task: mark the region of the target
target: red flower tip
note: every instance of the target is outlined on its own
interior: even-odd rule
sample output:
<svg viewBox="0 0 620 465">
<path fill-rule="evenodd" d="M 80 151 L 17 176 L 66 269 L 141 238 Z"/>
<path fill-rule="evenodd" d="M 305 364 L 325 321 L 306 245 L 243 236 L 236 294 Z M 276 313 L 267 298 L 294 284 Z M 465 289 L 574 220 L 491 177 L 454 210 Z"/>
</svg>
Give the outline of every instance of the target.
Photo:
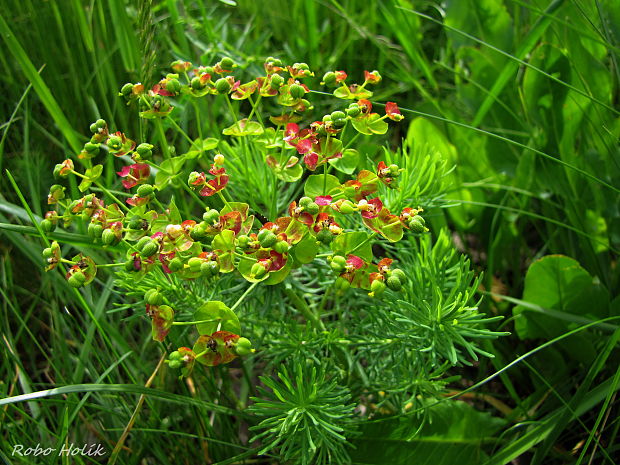
<svg viewBox="0 0 620 465">
<path fill-rule="evenodd" d="M 357 205 L 362 211 L 362 217 L 369 219 L 376 218 L 379 214 L 383 207 L 381 200 L 377 197 L 369 200 L 366 202 L 362 201 Z"/>
<path fill-rule="evenodd" d="M 393 262 L 393 259 L 388 258 L 384 258 L 378 262 L 377 266 L 380 273 L 382 273 L 388 270 Z"/>
<path fill-rule="evenodd" d="M 365 81 L 366 81 L 372 84 L 375 84 L 381 81 L 381 76 L 378 71 L 374 71 L 370 72 L 365 70 L 364 73 Z"/>
<path fill-rule="evenodd" d="M 362 113 L 364 114 L 368 114 L 371 112 L 372 108 L 372 104 L 369 100 L 365 99 L 360 99 L 357 103 L 360 108 Z M 387 104 L 386 107 L 387 109 Z"/>
<path fill-rule="evenodd" d="M 299 126 L 295 123 L 288 123 L 286 126 L 285 131 L 285 135 L 284 140 L 288 141 L 294 138 L 299 132 Z"/>
<path fill-rule="evenodd" d="M 308 139 L 304 139 L 299 141 L 296 145 L 297 150 L 299 154 L 304 154 L 309 153 L 312 148 L 313 143 L 312 140 Z"/>
<path fill-rule="evenodd" d="M 307 167 L 312 171 L 316 169 L 318 162 L 318 154 L 315 152 L 310 152 L 305 155 L 303 160 Z"/>
<path fill-rule="evenodd" d="M 387 102 L 385 106 L 385 109 L 386 113 L 391 120 L 396 121 L 400 121 L 404 119 L 396 103 L 392 102 Z"/>
<path fill-rule="evenodd" d="M 325 206 L 330 205 L 332 200 L 332 196 L 327 195 L 325 196 L 317 196 L 315 199 L 315 203 L 320 206 Z"/>
<path fill-rule="evenodd" d="M 144 205 L 148 202 L 149 198 L 147 197 L 140 197 L 136 195 L 134 195 L 126 200 L 126 203 L 132 206 L 140 206 Z"/>
<path fill-rule="evenodd" d="M 351 267 L 355 269 L 360 269 L 364 265 L 364 261 L 359 257 L 354 255 L 348 255 L 346 261 L 347 266 Z"/>
<path fill-rule="evenodd" d="M 222 175 L 210 180 L 206 183 L 204 188 L 200 192 L 200 196 L 211 196 L 220 191 L 224 189 L 228 182 L 229 178 L 227 175 Z"/>
<path fill-rule="evenodd" d="M 133 187 L 137 185 L 145 182 L 148 178 L 150 174 L 150 169 L 149 165 L 145 164 L 141 164 L 134 164 L 123 167 L 117 174 L 121 177 L 128 178 L 122 181 L 123 186 L 127 189 L 131 189 Z"/>
</svg>

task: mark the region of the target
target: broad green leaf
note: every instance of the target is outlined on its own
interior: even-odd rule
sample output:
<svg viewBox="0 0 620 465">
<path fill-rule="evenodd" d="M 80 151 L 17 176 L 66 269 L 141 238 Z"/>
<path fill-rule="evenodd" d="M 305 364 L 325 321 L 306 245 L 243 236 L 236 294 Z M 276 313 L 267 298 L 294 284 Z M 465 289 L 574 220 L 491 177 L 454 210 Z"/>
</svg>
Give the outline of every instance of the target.
<svg viewBox="0 0 620 465">
<path fill-rule="evenodd" d="M 398 242 L 403 236 L 403 227 L 399 218 L 395 215 L 390 214 L 386 208 L 383 208 L 375 218 L 362 218 L 365 225 L 391 242 Z"/>
<path fill-rule="evenodd" d="M 151 330 L 152 339 L 155 341 L 163 342 L 168 334 L 174 320 L 174 312 L 172 308 L 166 305 L 154 308 L 151 323 Z"/>
<path fill-rule="evenodd" d="M 526 274 L 523 300 L 542 308 L 584 316 L 593 319 L 608 317 L 609 305 L 609 294 L 575 259 L 559 255 L 549 255 L 533 263 Z M 568 331 L 574 325 L 563 320 L 540 312 L 527 311 L 527 306 L 519 305 L 513 309 L 516 333 L 523 339 L 533 339 L 538 338 L 551 339 Z M 596 354 L 590 337 L 585 334 L 578 334 L 559 344 L 569 355 L 588 364 Z"/>
<path fill-rule="evenodd" d="M 343 146 L 342 142 L 338 139 L 334 138 L 329 138 L 328 141 L 325 137 L 319 140 L 318 146 L 317 153 L 323 157 L 327 158 L 332 157 L 338 153 L 342 153 Z"/>
<path fill-rule="evenodd" d="M 252 283 L 259 282 L 263 281 L 269 278 L 269 273 L 265 274 L 265 275 L 258 279 L 252 276 L 251 270 L 254 264 L 257 263 L 256 259 L 254 258 L 255 254 L 254 254 L 247 257 L 241 258 L 237 264 L 237 270 L 247 281 Z"/>
<path fill-rule="evenodd" d="M 81 192 L 86 191 L 91 185 L 93 183 L 101 176 L 103 169 L 103 165 L 95 165 L 94 167 L 86 169 L 84 175 L 87 178 L 83 178 L 81 182 L 78 187 Z"/>
<path fill-rule="evenodd" d="M 239 136 L 239 137 L 251 135 L 261 135 L 264 131 L 263 126 L 259 123 L 255 121 L 249 121 L 245 118 L 238 121 L 229 127 L 224 129 L 222 132 L 224 135 Z"/>
<path fill-rule="evenodd" d="M 288 167 L 284 164 L 280 165 L 275 159 L 276 158 L 270 156 L 266 158 L 268 160 L 267 164 L 272 171 L 273 171 L 277 178 L 286 182 L 294 182 L 298 180 L 302 177 L 303 173 L 303 168 L 301 164 L 297 163 L 292 166 Z M 295 159 L 297 157 L 290 157 Z"/>
<path fill-rule="evenodd" d="M 210 335 L 219 330 L 229 331 L 235 334 L 239 334 L 241 330 L 239 320 L 235 313 L 221 301 L 210 301 L 203 304 L 194 314 L 194 321 L 213 320 L 200 323 L 195 325 L 200 335 Z"/>
<path fill-rule="evenodd" d="M 264 283 L 267 285 L 273 285 L 281 283 L 289 274 L 292 267 L 292 260 L 289 258 L 284 266 L 279 270 L 268 273 L 268 279 L 266 279 Z"/>
<path fill-rule="evenodd" d="M 235 242 L 234 244 L 235 234 L 233 231 L 227 229 L 215 236 L 212 243 L 213 250 L 217 253 L 220 266 L 220 272 L 227 273 L 234 271 L 234 266 L 233 257 L 235 249 Z"/>
<path fill-rule="evenodd" d="M 318 245 L 315 237 L 311 234 L 306 234 L 304 238 L 291 249 L 290 252 L 294 257 L 296 261 L 302 264 L 309 263 L 313 261 L 318 251 L 319 246 Z"/>
<path fill-rule="evenodd" d="M 485 462 L 487 456 L 483 444 L 496 441 L 493 436 L 505 422 L 486 413 L 477 411 L 470 405 L 460 401 L 444 401 L 427 409 L 428 418 L 424 422 L 423 417 L 407 416 L 376 423 L 367 423 L 361 427 L 361 435 L 351 441 L 355 447 L 351 452 L 352 462 L 368 465 L 407 465 L 419 463 L 426 463 L 434 465 L 478 465 Z"/>
<path fill-rule="evenodd" d="M 204 139 L 196 139 L 192 145 L 187 153 L 183 155 L 185 158 L 190 159 L 196 158 L 202 155 L 206 151 L 215 149 L 220 141 L 215 138 L 206 138 Z"/>
<path fill-rule="evenodd" d="M 372 248 L 372 244 L 371 240 L 360 246 L 371 236 L 367 233 L 362 231 L 355 231 L 342 234 L 336 237 L 331 244 L 332 251 L 337 255 L 347 256 L 348 254 L 352 254 L 358 256 L 367 262 L 371 262 L 373 257 Z"/>
<path fill-rule="evenodd" d="M 317 196 L 325 195 L 336 192 L 341 186 L 339 179 L 332 175 L 316 174 L 318 175 L 310 175 L 307 179 L 304 186 L 304 192 L 306 196 L 313 198 Z"/>
<path fill-rule="evenodd" d="M 168 209 L 169 212 L 168 217 L 170 224 L 180 224 L 182 221 L 182 217 L 178 208 L 175 203 L 174 199 L 170 201 Z"/>
<path fill-rule="evenodd" d="M 359 152 L 354 149 L 347 149 L 343 151 L 341 158 L 334 158 L 327 161 L 337 170 L 346 174 L 352 174 L 357 168 L 359 160 Z"/>
<path fill-rule="evenodd" d="M 354 99 L 354 97 L 347 86 L 340 86 L 333 91 L 333 95 L 341 99 Z"/>
<path fill-rule="evenodd" d="M 182 168 L 185 162 L 186 158 L 183 156 L 179 156 L 162 161 L 159 166 L 159 170 L 155 177 L 155 187 L 158 189 L 162 189 L 170 182 L 179 175 Z"/>
<path fill-rule="evenodd" d="M 159 110 L 151 109 L 139 112 L 139 116 L 145 119 L 150 119 L 163 118 L 169 115 L 175 108 L 171 106 L 169 106 L 163 110 Z"/>
<path fill-rule="evenodd" d="M 349 88 L 345 86 L 341 86 L 334 90 L 333 95 L 338 98 L 345 99 L 367 99 L 373 96 L 373 92 L 367 89 L 361 89 L 356 92 L 352 93 Z"/>
<path fill-rule="evenodd" d="M 371 114 L 363 116 L 358 117 L 352 120 L 352 124 L 355 129 L 359 132 L 366 135 L 381 134 L 385 134 L 388 129 L 388 124 L 383 120 L 382 120 L 380 115 L 376 113 L 371 113 Z"/>
<path fill-rule="evenodd" d="M 284 130 L 279 130 L 276 135 L 276 130 L 272 127 L 267 127 L 261 135 L 255 138 L 254 142 L 265 146 L 265 148 L 270 149 L 276 148 L 281 149 L 283 141 L 282 141 Z"/>
</svg>

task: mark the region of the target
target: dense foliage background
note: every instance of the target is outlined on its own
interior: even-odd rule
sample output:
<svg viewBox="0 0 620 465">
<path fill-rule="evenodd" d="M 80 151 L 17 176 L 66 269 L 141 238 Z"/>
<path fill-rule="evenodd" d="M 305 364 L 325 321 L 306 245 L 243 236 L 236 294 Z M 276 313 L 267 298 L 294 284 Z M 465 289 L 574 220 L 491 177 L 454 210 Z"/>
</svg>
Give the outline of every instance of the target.
<svg viewBox="0 0 620 465">
<path fill-rule="evenodd" d="M 420 417 L 406 415 L 395 421 L 374 423 L 364 430 L 352 455 L 355 463 L 410 463 L 412 456 L 422 463 L 614 463 L 618 453 L 619 328 L 620 172 L 620 116 L 619 96 L 620 4 L 612 0 L 589 0 L 305 1 L 113 1 L 105 2 L 5 0 L 0 16 L 0 62 L 4 71 L 0 87 L 0 288 L 2 315 L 0 388 L 3 398 L 64 385 L 72 388 L 38 401 L 4 403 L 0 412 L 2 455 L 11 464 L 11 444 L 55 440 L 58 445 L 77 429 L 81 438 L 106 444 L 111 451 L 129 420 L 160 355 L 138 324 L 124 313 L 133 303 L 114 291 L 112 274 L 81 294 L 72 292 L 59 274 L 42 272 L 41 244 L 20 196 L 9 181 L 8 169 L 36 218 L 43 214 L 53 166 L 81 149 L 89 124 L 100 117 L 129 133 L 137 133 L 136 123 L 117 94 L 122 83 L 159 80 L 171 61 L 179 59 L 208 64 L 226 54 L 249 69 L 271 54 L 289 62 L 303 61 L 319 71 L 338 69 L 359 77 L 365 69 L 379 69 L 384 79 L 372 100 L 398 102 L 406 118 L 390 141 L 433 146 L 455 169 L 447 175 L 449 208 L 435 208 L 429 218 L 434 242 L 443 231 L 484 276 L 479 287 L 484 312 L 505 317 L 499 329 L 513 334 L 480 345 L 496 357 L 451 372 L 456 378 L 441 391 L 447 396 L 493 377 L 462 397 L 468 404 L 443 403 L 435 407 L 434 420 L 419 431 Z M 212 420 L 228 414 L 227 406 L 211 404 L 231 386 L 216 386 L 206 375 L 189 384 L 161 375 L 152 383 L 158 394 L 147 395 L 126 447 L 118 456 L 121 463 L 189 463 L 211 460 L 234 464 L 254 455 L 245 426 Z M 211 106 L 204 115 L 216 122 L 225 109 Z M 102 386 L 85 395 L 80 383 Z M 391 406 L 376 392 L 378 409 Z"/>
</svg>

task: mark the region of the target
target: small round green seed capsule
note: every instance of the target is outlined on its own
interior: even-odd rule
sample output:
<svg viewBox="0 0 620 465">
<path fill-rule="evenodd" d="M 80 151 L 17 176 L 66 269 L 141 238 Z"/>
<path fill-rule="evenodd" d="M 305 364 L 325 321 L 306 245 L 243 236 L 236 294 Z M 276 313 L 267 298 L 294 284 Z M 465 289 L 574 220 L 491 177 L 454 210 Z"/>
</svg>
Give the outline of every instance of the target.
<svg viewBox="0 0 620 465">
<path fill-rule="evenodd" d="M 113 245 L 119 242 L 115 232 L 110 229 L 106 229 L 104 230 L 103 230 L 101 238 L 104 245 Z"/>
<path fill-rule="evenodd" d="M 133 260 L 129 260 L 124 263 L 123 268 L 126 272 L 131 272 L 136 271 Z"/>
<path fill-rule="evenodd" d="M 381 295 L 385 290 L 386 288 L 386 284 L 382 281 L 378 279 L 377 279 L 372 282 L 370 289 L 372 295 L 377 296 Z"/>
<path fill-rule="evenodd" d="M 147 304 L 155 306 L 159 306 L 159 305 L 163 304 L 163 296 L 158 289 L 149 289 L 149 290 L 145 292 L 144 298 Z"/>
<path fill-rule="evenodd" d="M 318 213 L 320 208 L 319 207 L 315 202 L 310 202 L 312 203 L 307 204 L 304 208 L 306 212 L 312 215 L 314 215 Z"/>
<path fill-rule="evenodd" d="M 252 345 L 249 339 L 248 339 L 244 337 L 240 337 L 237 341 L 235 345 L 234 350 L 237 355 L 242 356 L 249 355 L 252 351 Z"/>
<path fill-rule="evenodd" d="M 274 250 L 278 253 L 283 254 L 289 251 L 289 244 L 285 241 L 278 241 L 273 247 Z"/>
<path fill-rule="evenodd" d="M 321 229 L 323 230 L 319 231 L 316 237 L 318 241 L 326 245 L 328 245 L 332 242 L 334 238 L 333 234 L 326 229 Z"/>
<path fill-rule="evenodd" d="M 408 223 L 409 228 L 415 233 L 421 234 L 427 231 L 427 229 L 425 226 L 425 222 L 424 218 L 419 215 L 416 215 L 410 219 Z"/>
<path fill-rule="evenodd" d="M 210 209 L 210 210 L 204 213 L 203 215 L 203 219 L 206 223 L 211 224 L 215 223 L 215 222 L 219 221 L 219 218 L 220 214 L 217 210 L 213 209 Z"/>
<path fill-rule="evenodd" d="M 302 197 L 299 202 L 299 204 L 301 207 L 305 207 L 309 204 L 313 202 L 313 200 L 309 197 Z"/>
<path fill-rule="evenodd" d="M 223 57 L 220 61 L 219 63 L 220 67 L 224 70 L 231 70 L 234 65 L 234 62 L 231 58 L 227 57 Z"/>
<path fill-rule="evenodd" d="M 167 81 L 166 86 L 166 90 L 171 93 L 176 94 L 180 93 L 181 87 L 180 82 L 176 79 L 171 79 Z"/>
<path fill-rule="evenodd" d="M 147 258 L 153 255 L 158 252 L 159 248 L 159 244 L 155 241 L 151 241 L 146 244 L 143 247 L 141 251 L 141 255 L 142 257 Z"/>
<path fill-rule="evenodd" d="M 152 185 L 148 184 L 143 184 L 138 187 L 137 191 L 137 195 L 140 197 L 145 197 L 149 196 L 154 193 L 154 188 Z"/>
<path fill-rule="evenodd" d="M 199 77 L 195 76 L 197 77 L 192 78 L 190 84 L 193 90 L 199 91 L 197 90 L 202 90 L 205 86 Z"/>
<path fill-rule="evenodd" d="M 290 88 L 289 86 L 289 91 L 292 98 L 297 99 L 302 99 L 306 92 L 303 86 L 302 86 L 298 84 L 291 84 Z"/>
<path fill-rule="evenodd" d="M 174 257 L 168 264 L 169 269 L 173 272 L 177 272 L 183 269 L 183 261 L 178 257 Z"/>
<path fill-rule="evenodd" d="M 86 281 L 86 277 L 83 272 L 79 271 L 78 271 L 74 273 L 68 278 L 68 282 L 72 287 L 77 288 L 83 286 Z"/>
<path fill-rule="evenodd" d="M 386 283 L 388 288 L 394 291 L 400 291 L 402 288 L 402 284 L 400 280 L 397 276 L 392 275 L 388 278 L 387 279 Z"/>
<path fill-rule="evenodd" d="M 188 260 L 188 265 L 191 272 L 200 272 L 201 270 L 201 265 L 203 264 L 203 260 L 201 258 L 197 257 L 193 257 Z"/>
<path fill-rule="evenodd" d="M 231 87 L 231 85 L 229 81 L 225 78 L 220 78 L 215 82 L 215 86 L 218 93 L 221 94 L 226 94 L 230 91 Z"/>
<path fill-rule="evenodd" d="M 134 85 L 131 83 L 127 83 L 123 85 L 120 91 L 120 92 L 123 96 L 127 97 L 132 93 Z"/>
<path fill-rule="evenodd" d="M 266 275 L 267 274 L 267 270 L 263 265 L 259 263 L 255 263 L 252 267 L 250 273 L 251 277 L 255 278 L 256 279 L 260 279 Z"/>
<path fill-rule="evenodd" d="M 46 232 L 52 232 L 55 230 L 56 226 L 52 221 L 48 219 L 45 219 L 41 221 L 40 225 L 43 231 Z"/>
<path fill-rule="evenodd" d="M 391 275 L 396 277 L 402 282 L 400 283 L 408 281 L 406 275 L 404 271 L 400 269 L 394 269 L 393 271 L 392 269 Z"/>
</svg>

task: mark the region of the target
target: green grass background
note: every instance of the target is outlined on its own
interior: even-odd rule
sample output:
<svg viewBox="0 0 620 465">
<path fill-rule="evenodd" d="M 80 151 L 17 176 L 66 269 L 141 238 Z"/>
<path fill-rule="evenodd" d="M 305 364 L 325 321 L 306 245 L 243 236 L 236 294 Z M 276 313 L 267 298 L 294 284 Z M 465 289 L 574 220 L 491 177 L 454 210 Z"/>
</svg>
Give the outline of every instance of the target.
<svg viewBox="0 0 620 465">
<path fill-rule="evenodd" d="M 5 0 L 0 13 L 0 115 L 0 263 L 1 329 L 0 394 L 15 396 L 63 385 L 69 388 L 42 400 L 5 404 L 0 407 L 1 455 L 12 464 L 10 444 L 47 442 L 59 447 L 78 428 L 81 437 L 113 447 L 128 421 L 160 356 L 138 322 L 108 311 L 125 302 L 113 289 L 111 276 L 102 276 L 98 285 L 79 293 L 70 289 L 59 274 L 44 273 L 40 252 L 43 244 L 31 222 L 43 214 L 53 166 L 81 148 L 89 123 L 100 117 L 132 134 L 138 131 L 117 93 L 122 83 L 159 78 L 175 58 L 208 64 L 227 54 L 246 67 L 258 66 L 269 54 L 290 62 L 303 61 L 318 70 L 345 69 L 352 77 L 377 68 L 384 78 L 373 100 L 399 102 L 407 121 L 394 136 L 432 145 L 456 168 L 450 175 L 448 199 L 455 205 L 432 218 L 433 229 L 450 228 L 457 245 L 484 274 L 485 312 L 506 316 L 502 328 L 514 334 L 483 346 L 497 357 L 460 373 L 472 384 L 500 372 L 469 396 L 476 406 L 506 420 L 488 463 L 601 463 L 615 463 L 618 453 L 618 342 L 620 219 L 620 117 L 619 97 L 620 5 L 612 0 L 569 0 L 327 1 L 153 1 Z M 252 456 L 252 450 L 241 440 L 248 435 L 232 421 L 212 421 L 233 413 L 215 402 L 219 388 L 205 379 L 191 387 L 160 375 L 147 395 L 130 443 L 132 454 L 121 450 L 118 463 L 194 463 L 207 457 Z M 565 305 L 545 302 L 535 291 L 527 292 L 526 272 L 541 256 L 561 254 L 576 260 L 589 280 L 596 298 Z M 567 337 L 569 331 L 607 317 L 607 324 Z M 550 286 L 576 285 L 560 271 L 550 278 Z M 532 315 L 551 309 L 542 320 L 512 310 L 518 304 Z M 26 211 L 7 170 L 32 211 Z M 210 116 L 216 119 L 221 109 L 211 108 Z M 498 371 L 516 359 L 510 370 Z"/>
</svg>

